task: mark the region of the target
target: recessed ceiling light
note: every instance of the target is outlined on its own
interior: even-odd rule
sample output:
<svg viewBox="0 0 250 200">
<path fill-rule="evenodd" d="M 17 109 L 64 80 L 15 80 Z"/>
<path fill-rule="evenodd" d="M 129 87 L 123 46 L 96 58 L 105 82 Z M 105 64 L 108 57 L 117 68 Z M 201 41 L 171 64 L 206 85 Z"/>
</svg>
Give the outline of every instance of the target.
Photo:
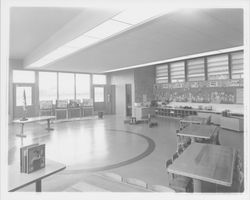
<svg viewBox="0 0 250 200">
<path fill-rule="evenodd" d="M 40 67 L 52 62 L 58 59 L 66 56 L 73 53 L 78 50 L 78 49 L 70 47 L 62 46 L 51 52 L 37 61 L 31 64 L 29 67 Z"/>
<path fill-rule="evenodd" d="M 79 49 L 84 48 L 95 43 L 99 41 L 100 39 L 95 38 L 86 36 L 85 35 L 81 35 L 83 36 L 78 37 L 75 39 L 74 39 L 71 41 L 65 44 L 65 46 L 70 47 L 76 48 Z"/>
<path fill-rule="evenodd" d="M 160 8 L 144 8 L 142 9 L 136 8 L 132 9 L 129 9 L 124 11 L 112 18 L 113 19 L 122 22 L 134 25 L 150 19 L 159 15 L 164 12 L 165 13 L 169 12 L 171 10 L 168 10 Z"/>
<path fill-rule="evenodd" d="M 96 27 L 89 31 L 85 33 L 86 36 L 90 36 L 91 37 L 103 39 L 113 35 L 122 31 L 130 27 L 131 25 L 124 23 L 113 20 L 109 20 L 105 22 Z"/>
</svg>

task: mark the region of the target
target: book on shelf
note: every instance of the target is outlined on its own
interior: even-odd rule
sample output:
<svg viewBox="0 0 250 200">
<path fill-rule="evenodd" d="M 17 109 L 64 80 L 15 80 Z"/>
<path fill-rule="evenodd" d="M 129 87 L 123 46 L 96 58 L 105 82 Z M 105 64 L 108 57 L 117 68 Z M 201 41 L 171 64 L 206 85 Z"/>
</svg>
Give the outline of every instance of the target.
<svg viewBox="0 0 250 200">
<path fill-rule="evenodd" d="M 26 146 L 20 148 L 20 172 L 23 173 L 30 173 L 34 171 L 38 170 L 45 167 L 45 144 L 40 144 L 40 146 L 38 143 L 34 144 Z"/>
</svg>

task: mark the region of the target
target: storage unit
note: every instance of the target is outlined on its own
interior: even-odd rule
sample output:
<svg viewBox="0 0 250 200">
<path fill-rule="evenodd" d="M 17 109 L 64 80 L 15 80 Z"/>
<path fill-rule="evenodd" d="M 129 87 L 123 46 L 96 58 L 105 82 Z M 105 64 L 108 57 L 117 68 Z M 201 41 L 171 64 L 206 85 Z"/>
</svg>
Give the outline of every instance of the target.
<svg viewBox="0 0 250 200">
<path fill-rule="evenodd" d="M 68 108 L 68 118 L 80 118 L 81 116 L 81 108 L 80 107 L 76 107 L 74 108 Z"/>
<path fill-rule="evenodd" d="M 89 116 L 93 115 L 94 110 L 95 109 L 91 106 L 87 107 L 81 107 L 81 115 L 82 117 Z"/>
<path fill-rule="evenodd" d="M 68 110 L 66 107 L 65 109 L 63 108 L 57 109 L 59 108 L 55 109 L 56 120 L 57 119 L 67 119 L 68 117 Z"/>
<path fill-rule="evenodd" d="M 221 128 L 223 128 L 236 131 L 241 132 L 244 130 L 244 126 L 243 123 L 244 119 L 241 117 L 227 117 L 221 116 L 220 124 Z"/>
<path fill-rule="evenodd" d="M 139 107 L 135 106 L 133 109 L 133 117 L 134 117 L 139 120 L 142 119 L 148 118 L 149 113 L 150 115 L 153 116 L 155 115 L 155 108 L 151 107 Z"/>
<path fill-rule="evenodd" d="M 174 108 L 160 107 L 159 107 L 155 108 L 155 110 L 156 116 L 165 117 L 184 118 L 183 117 L 191 115 L 197 115 L 197 111 L 193 109 Z"/>
</svg>

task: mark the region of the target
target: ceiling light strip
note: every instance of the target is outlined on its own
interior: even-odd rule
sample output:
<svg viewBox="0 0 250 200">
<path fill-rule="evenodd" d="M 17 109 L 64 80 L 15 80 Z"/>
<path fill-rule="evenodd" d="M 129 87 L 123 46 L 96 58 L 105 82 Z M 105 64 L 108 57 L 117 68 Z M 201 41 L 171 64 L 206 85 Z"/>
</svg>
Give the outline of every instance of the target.
<svg viewBox="0 0 250 200">
<path fill-rule="evenodd" d="M 177 61 L 184 60 L 201 57 L 206 56 L 208 56 L 218 54 L 231 52 L 236 51 L 244 50 L 244 46 L 240 46 L 236 47 L 224 49 L 213 51 L 206 52 L 204 53 L 194 54 L 186 56 L 179 57 L 163 60 L 154 62 L 146 63 L 143 64 L 130 66 L 117 69 L 113 70 L 108 70 L 101 73 L 107 73 L 119 71 L 131 69 L 137 68 L 150 66 L 154 65 L 163 64 L 168 62 L 172 62 Z"/>
<path fill-rule="evenodd" d="M 111 19 L 106 21 L 85 33 L 77 38 L 74 39 L 46 55 L 40 59 L 33 63 L 26 67 L 41 67 L 48 64 L 74 53 L 84 48 L 88 47 L 101 41 L 122 33 L 149 21 L 167 13 L 166 9 L 164 13 L 162 9 L 154 10 L 150 10 L 155 12 L 151 13 L 148 9 L 143 13 L 144 17 L 140 17 L 136 19 L 132 19 L 129 14 L 130 10 L 125 11 L 120 13 Z M 135 23 L 126 22 L 126 17 L 130 17 Z M 85 43 L 78 38 L 82 38 L 86 40 Z M 78 39 L 81 46 L 77 44 Z M 123 20 L 118 20 L 121 16 Z M 66 48 L 68 52 L 64 52 Z M 89 41 L 86 41 L 88 37 Z M 71 50 L 67 49 L 71 48 Z M 138 10 L 137 15 L 138 17 Z M 167 11 L 170 12 L 170 10 Z"/>
</svg>

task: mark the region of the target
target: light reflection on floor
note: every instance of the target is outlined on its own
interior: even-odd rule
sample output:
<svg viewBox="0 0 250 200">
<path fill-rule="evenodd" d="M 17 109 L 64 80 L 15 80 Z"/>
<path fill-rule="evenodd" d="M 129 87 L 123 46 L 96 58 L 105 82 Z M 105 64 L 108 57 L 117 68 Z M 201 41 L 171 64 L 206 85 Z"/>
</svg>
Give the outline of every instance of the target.
<svg viewBox="0 0 250 200">
<path fill-rule="evenodd" d="M 137 178 L 151 184 L 158 184 L 168 186 L 168 176 L 166 172 L 165 164 L 167 159 L 171 158 L 176 149 L 176 130 L 179 126 L 178 121 L 173 119 L 165 119 L 157 118 L 158 126 L 150 129 L 147 124 L 129 125 L 123 123 L 124 118 L 114 115 L 112 116 L 106 116 L 101 120 L 86 120 L 52 124 L 55 130 L 48 133 L 45 129 L 46 124 L 30 124 L 25 127 L 25 132 L 28 136 L 24 141 L 25 145 L 37 142 L 42 143 L 46 143 L 47 147 L 47 157 L 67 164 L 68 173 L 61 173 L 50 178 L 44 179 L 43 184 L 45 191 L 60 191 L 65 187 L 71 185 L 80 179 L 86 173 L 78 169 L 87 169 L 102 166 L 111 165 L 115 163 L 123 162 L 121 166 L 105 169 L 96 169 L 100 171 L 110 171 L 119 174 L 124 177 L 130 177 Z M 238 149 L 243 158 L 243 134 L 221 129 L 220 132 L 220 141 L 222 145 L 229 146 Z M 9 128 L 9 164 L 15 160 L 19 160 L 19 155 L 20 139 L 15 137 L 15 134 L 20 132 L 20 126 L 12 125 Z M 139 155 L 147 149 L 148 145 L 147 141 L 138 135 L 126 133 L 130 131 L 145 136 L 151 139 L 155 144 L 153 152 L 140 159 L 128 164 L 124 164 L 124 160 L 134 158 Z M 34 191 L 33 186 L 23 189 L 29 191 Z M 76 174 L 73 170 L 78 171 Z M 122 130 L 120 131 L 112 131 L 114 130 Z"/>
<path fill-rule="evenodd" d="M 33 131 L 31 125 L 25 127 L 25 133 L 28 137 L 24 139 L 24 145 L 35 143 L 46 143 L 46 157 L 66 164 L 68 170 L 88 169 L 102 167 L 122 162 L 130 159 L 142 153 L 147 149 L 148 143 L 144 138 L 132 134 L 119 131 L 111 131 L 107 130 L 101 121 L 97 121 L 95 125 L 90 128 L 83 127 L 80 122 L 67 122 L 64 124 L 54 124 L 55 130 L 48 133 L 42 129 L 45 127 L 41 127 L 37 124 L 33 124 Z M 13 156 L 13 160 L 19 159 L 18 148 L 12 152 Z M 14 130 L 18 131 L 18 127 Z M 16 143 L 21 142 L 17 140 Z"/>
</svg>

